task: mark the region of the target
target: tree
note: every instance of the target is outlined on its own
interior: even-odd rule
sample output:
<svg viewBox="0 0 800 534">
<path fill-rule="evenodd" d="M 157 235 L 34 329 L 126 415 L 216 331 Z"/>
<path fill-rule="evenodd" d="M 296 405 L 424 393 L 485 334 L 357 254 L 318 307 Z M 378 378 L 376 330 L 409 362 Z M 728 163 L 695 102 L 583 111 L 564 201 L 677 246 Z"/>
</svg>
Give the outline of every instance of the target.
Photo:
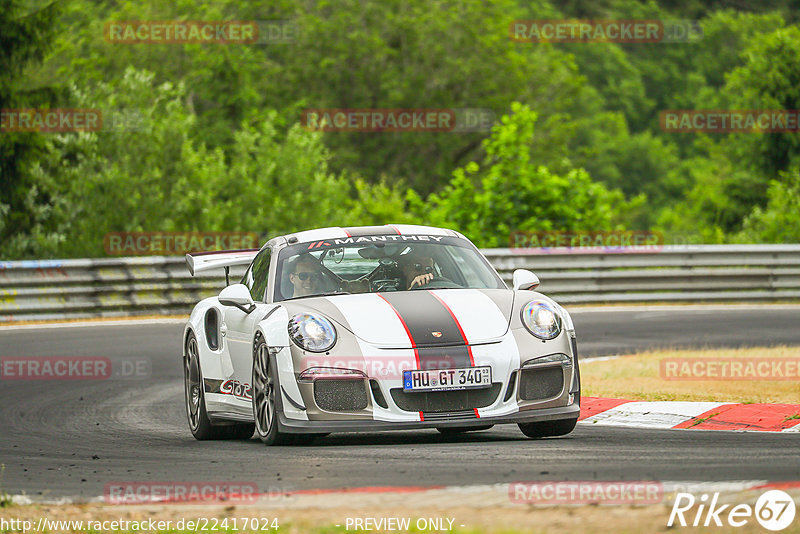
<svg viewBox="0 0 800 534">
<path fill-rule="evenodd" d="M 52 40 L 54 33 L 54 22 L 58 14 L 58 7 L 54 4 L 27 14 L 18 0 L 0 0 L 0 110 L 46 106 L 53 102 L 59 94 L 57 87 L 29 87 L 25 73 L 34 64 L 42 60 Z M 33 182 L 29 168 L 42 154 L 44 139 L 42 135 L 31 132 L 0 131 L 0 243 L 6 243 L 11 240 L 24 241 L 26 236 L 45 223 L 49 195 Z"/>
<path fill-rule="evenodd" d="M 731 72 L 726 89 L 729 95 L 737 95 L 731 100 L 741 109 L 800 110 L 800 64 L 797 60 L 800 55 L 800 27 L 790 26 L 753 40 L 743 55 L 746 59 L 745 64 Z M 800 140 L 795 132 L 756 135 L 750 134 L 740 138 L 743 144 L 739 153 L 745 156 L 754 154 L 748 158 L 755 168 L 773 176 L 789 170 L 800 158 Z"/>
<path fill-rule="evenodd" d="M 785 173 L 781 180 L 772 180 L 767 191 L 767 203 L 764 208 L 756 207 L 744 220 L 743 229 L 734 239 L 739 242 L 774 243 L 800 243 L 800 170 L 796 168 L 790 172 Z"/>
<path fill-rule="evenodd" d="M 401 189 L 382 184 L 371 185 L 359 177 L 335 173 L 329 169 L 330 152 L 322 142 L 321 135 L 295 125 L 286 130 L 277 125 L 281 122 L 275 110 L 264 110 L 261 115 L 242 122 L 232 134 L 233 143 L 227 152 L 220 148 L 209 148 L 192 136 L 197 118 L 186 105 L 187 90 L 184 84 L 155 83 L 154 74 L 129 68 L 122 78 L 112 83 L 100 83 L 91 92 L 72 87 L 72 98 L 76 106 L 113 110 L 128 119 L 97 132 L 56 134 L 46 139 L 45 156 L 32 168 L 33 177 L 54 194 L 50 210 L 54 228 L 51 233 L 32 236 L 36 256 L 103 256 L 104 236 L 110 232 L 238 231 L 259 233 L 263 241 L 273 236 L 323 226 L 416 221 L 405 213 L 405 200 Z M 29 250 L 9 242 L 5 247 L 6 254 L 20 258 Z"/>
<path fill-rule="evenodd" d="M 641 197 L 632 203 L 626 203 L 621 192 L 607 189 L 604 185 L 593 181 L 584 169 L 574 169 L 560 176 L 531 160 L 531 147 L 537 114 L 524 104 L 516 103 L 511 105 L 512 113 L 503 117 L 500 124 L 494 127 L 491 136 L 483 143 L 486 156 L 482 164 L 472 163 L 455 170 L 450 184 L 439 194 L 432 195 L 429 199 L 430 219 L 437 224 L 458 228 L 481 246 L 488 247 L 507 246 L 512 231 L 574 230 L 601 231 L 620 228 L 624 224 L 626 212 L 642 202 Z"/>
</svg>

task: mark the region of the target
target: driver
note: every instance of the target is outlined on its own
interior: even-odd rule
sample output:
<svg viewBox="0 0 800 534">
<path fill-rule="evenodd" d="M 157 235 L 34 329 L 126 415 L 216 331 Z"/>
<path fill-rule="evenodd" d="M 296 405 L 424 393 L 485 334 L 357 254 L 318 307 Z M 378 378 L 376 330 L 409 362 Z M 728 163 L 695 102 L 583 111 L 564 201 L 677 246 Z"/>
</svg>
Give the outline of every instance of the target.
<svg viewBox="0 0 800 534">
<path fill-rule="evenodd" d="M 434 273 L 434 264 L 433 260 L 430 256 L 413 250 L 408 253 L 398 258 L 398 265 L 403 275 L 407 289 L 411 289 L 415 287 L 421 287 L 431 282 L 436 275 Z"/>
<path fill-rule="evenodd" d="M 293 287 L 293 297 L 300 297 L 312 295 L 320 292 L 319 289 L 323 280 L 323 277 L 319 261 L 315 257 L 310 254 L 303 254 L 294 261 L 289 279 Z"/>
</svg>

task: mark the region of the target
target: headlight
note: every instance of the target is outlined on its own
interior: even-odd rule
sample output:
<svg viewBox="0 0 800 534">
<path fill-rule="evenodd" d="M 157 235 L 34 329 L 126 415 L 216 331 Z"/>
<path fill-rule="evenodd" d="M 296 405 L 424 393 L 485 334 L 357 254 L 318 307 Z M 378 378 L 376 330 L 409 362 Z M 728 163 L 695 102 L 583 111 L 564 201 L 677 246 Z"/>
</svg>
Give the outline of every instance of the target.
<svg viewBox="0 0 800 534">
<path fill-rule="evenodd" d="M 526 328 L 536 337 L 545 340 L 553 339 L 560 334 L 562 327 L 562 320 L 560 315 L 552 304 L 542 300 L 534 300 L 525 305 L 522 309 L 521 314 L 522 321 Z"/>
<path fill-rule="evenodd" d="M 293 316 L 289 322 L 288 327 L 289 336 L 296 345 L 305 350 L 312 352 L 324 352 L 332 348 L 336 341 L 336 330 L 330 321 L 322 316 L 309 313 L 301 313 Z"/>
</svg>

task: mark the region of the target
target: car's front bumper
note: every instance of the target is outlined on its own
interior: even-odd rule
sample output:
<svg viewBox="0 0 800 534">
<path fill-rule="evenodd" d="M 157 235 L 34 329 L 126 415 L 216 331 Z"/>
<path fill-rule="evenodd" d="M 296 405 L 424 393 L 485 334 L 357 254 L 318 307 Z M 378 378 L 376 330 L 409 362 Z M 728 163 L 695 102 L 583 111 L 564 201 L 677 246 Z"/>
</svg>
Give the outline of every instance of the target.
<svg viewBox="0 0 800 534">
<path fill-rule="evenodd" d="M 521 411 L 513 414 L 495 417 L 471 417 L 456 415 L 437 414 L 437 418 L 420 421 L 407 421 L 393 422 L 373 420 L 312 420 L 314 421 L 288 419 L 279 410 L 279 431 L 286 433 L 321 433 L 344 432 L 363 432 L 443 428 L 452 427 L 480 427 L 489 425 L 502 424 L 528 423 L 578 418 L 580 413 L 580 407 L 577 403 L 568 406 Z"/>
</svg>

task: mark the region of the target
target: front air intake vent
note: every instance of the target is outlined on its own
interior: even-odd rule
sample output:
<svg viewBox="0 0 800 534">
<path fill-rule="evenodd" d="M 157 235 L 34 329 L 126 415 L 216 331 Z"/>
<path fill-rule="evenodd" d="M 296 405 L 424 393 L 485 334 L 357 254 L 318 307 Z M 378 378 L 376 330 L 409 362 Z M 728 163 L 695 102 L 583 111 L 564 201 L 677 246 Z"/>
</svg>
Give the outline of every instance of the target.
<svg viewBox="0 0 800 534">
<path fill-rule="evenodd" d="M 511 375 L 508 384 L 504 397 L 503 402 L 509 401 L 514 393 L 515 383 L 516 383 L 517 371 L 513 371 Z"/>
<path fill-rule="evenodd" d="M 407 393 L 401 388 L 392 388 L 390 392 L 394 402 L 401 410 L 413 412 L 455 412 L 487 407 L 494 403 L 498 396 L 502 387 L 502 383 L 493 383 L 489 388 L 465 390 L 430 392 L 417 392 Z"/>
<path fill-rule="evenodd" d="M 204 322 L 204 328 L 207 344 L 210 349 L 215 351 L 219 349 L 219 342 L 220 338 L 219 333 L 219 321 L 217 309 L 211 308 L 206 312 Z"/>
<path fill-rule="evenodd" d="M 524 369 L 520 370 L 520 376 L 519 397 L 523 400 L 542 400 L 559 396 L 564 386 L 564 376 L 562 366 L 549 366 L 540 368 Z"/>
<path fill-rule="evenodd" d="M 388 405 L 379 385 L 377 380 L 371 379 L 370 382 L 370 386 L 373 396 L 375 403 L 382 408 L 388 409 Z"/>
<path fill-rule="evenodd" d="M 316 403 L 319 408 L 325 411 L 338 412 L 347 412 L 363 410 L 368 406 L 368 399 L 367 392 L 364 381 L 351 379 L 344 380 L 328 379 L 318 380 L 314 382 L 314 398 Z"/>
</svg>

